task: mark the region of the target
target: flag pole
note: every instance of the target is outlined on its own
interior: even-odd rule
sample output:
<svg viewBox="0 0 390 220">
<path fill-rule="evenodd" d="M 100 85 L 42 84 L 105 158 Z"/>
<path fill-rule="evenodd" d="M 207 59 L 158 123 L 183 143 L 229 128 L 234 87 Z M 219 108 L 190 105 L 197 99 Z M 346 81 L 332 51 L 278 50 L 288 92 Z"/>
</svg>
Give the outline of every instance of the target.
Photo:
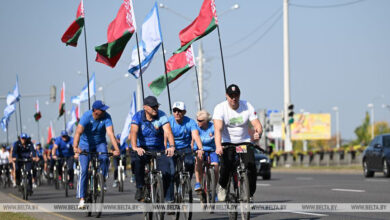
<svg viewBox="0 0 390 220">
<path fill-rule="evenodd" d="M 18 122 L 17 117 L 18 119 L 17 115 L 17 112 L 15 109 L 15 119 L 16 127 L 16 131 L 17 137 L 19 134 Z"/>
<path fill-rule="evenodd" d="M 65 102 L 64 105 L 64 130 L 66 130 L 66 113 Z"/>
<path fill-rule="evenodd" d="M 9 137 L 8 126 L 8 122 L 6 127 L 7 139 L 7 146 L 9 146 Z"/>
<path fill-rule="evenodd" d="M 225 69 L 224 60 L 222 48 L 221 39 L 220 34 L 219 25 L 217 25 L 218 36 L 219 40 L 220 51 L 222 63 L 223 73 L 224 81 L 225 89 L 226 91 L 227 85 L 226 80 L 226 76 Z"/>
<path fill-rule="evenodd" d="M 202 108 L 201 103 L 200 90 L 198 77 L 198 73 L 196 65 L 194 65 L 195 69 L 196 79 L 198 94 L 199 102 L 199 110 L 203 109 Z"/>
<path fill-rule="evenodd" d="M 20 129 L 20 135 L 23 131 L 22 130 L 22 119 L 21 117 L 22 113 L 21 112 L 20 101 L 21 103 L 20 98 L 18 103 L 19 109 L 19 115 Z"/>
<path fill-rule="evenodd" d="M 141 64 L 140 56 L 139 45 L 138 38 L 138 34 L 136 31 L 135 35 L 136 33 L 136 38 L 137 50 L 138 54 L 139 68 L 141 80 L 142 96 L 143 101 L 144 99 L 144 94 L 143 79 L 142 69 Z"/>
<path fill-rule="evenodd" d="M 166 61 L 165 52 L 163 40 L 161 44 L 162 46 L 162 50 L 164 65 L 165 74 L 165 78 L 167 89 L 168 94 L 169 108 L 170 113 L 172 116 L 172 110 L 171 101 L 170 92 L 168 78 L 167 72 Z"/>
<path fill-rule="evenodd" d="M 89 79 L 89 74 L 88 61 L 87 44 L 86 28 L 85 15 L 84 18 L 84 32 L 85 48 L 85 54 L 86 62 L 87 78 L 88 95 L 88 106 L 89 110 L 91 109 L 90 96 Z M 66 126 L 65 124 L 65 128 L 66 130 Z"/>
<path fill-rule="evenodd" d="M 40 137 L 39 126 L 39 119 L 37 122 L 37 129 L 38 137 L 38 141 L 40 141 Z"/>
</svg>

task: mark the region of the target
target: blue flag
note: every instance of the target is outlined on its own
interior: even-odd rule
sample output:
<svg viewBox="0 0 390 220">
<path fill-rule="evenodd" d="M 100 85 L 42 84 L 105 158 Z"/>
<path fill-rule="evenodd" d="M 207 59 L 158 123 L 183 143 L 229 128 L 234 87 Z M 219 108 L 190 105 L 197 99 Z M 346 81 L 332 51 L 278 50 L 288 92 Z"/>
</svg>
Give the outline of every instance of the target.
<svg viewBox="0 0 390 220">
<path fill-rule="evenodd" d="M 136 94 L 137 93 L 133 92 L 132 101 L 130 106 L 130 110 L 126 118 L 125 123 L 123 129 L 121 133 L 120 144 L 123 145 L 123 144 L 126 140 L 129 134 L 131 125 L 132 118 L 133 116 L 136 112 Z"/>
<path fill-rule="evenodd" d="M 18 83 L 18 77 L 16 77 L 16 84 L 15 84 L 13 92 L 8 94 L 7 97 L 7 105 L 11 105 L 19 101 L 20 97 L 20 95 Z"/>
<path fill-rule="evenodd" d="M 142 28 L 141 41 L 139 45 L 139 49 L 141 64 L 142 72 L 144 72 L 151 62 L 155 53 L 156 53 L 160 46 L 162 42 L 162 38 L 157 4 L 156 2 L 154 6 L 146 17 L 144 23 L 142 24 Z M 128 72 L 134 75 L 135 78 L 138 78 L 140 75 L 138 53 L 136 45 L 132 51 L 132 60 L 129 66 Z"/>
<path fill-rule="evenodd" d="M 84 102 L 88 100 L 88 85 L 85 85 L 82 90 L 79 96 L 72 96 L 71 98 L 71 102 L 74 104 L 79 104 L 80 102 Z M 96 85 L 95 78 L 95 74 L 94 72 L 92 76 L 90 79 L 89 84 L 90 98 L 94 96 L 96 93 Z"/>
<path fill-rule="evenodd" d="M 6 132 L 8 127 L 8 123 L 10 119 L 11 116 L 15 110 L 15 104 L 11 104 L 13 105 L 7 105 L 5 109 L 4 110 L 4 116 L 2 118 L 0 122 L 2 128 L 4 132 Z"/>
</svg>

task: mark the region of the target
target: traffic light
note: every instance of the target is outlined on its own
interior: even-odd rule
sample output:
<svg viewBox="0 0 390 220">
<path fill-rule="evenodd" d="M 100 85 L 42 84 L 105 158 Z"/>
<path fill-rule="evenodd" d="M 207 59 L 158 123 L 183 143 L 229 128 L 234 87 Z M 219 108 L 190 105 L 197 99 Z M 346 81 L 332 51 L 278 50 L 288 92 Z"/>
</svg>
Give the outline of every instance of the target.
<svg viewBox="0 0 390 220">
<path fill-rule="evenodd" d="M 288 115 L 287 113 L 288 117 L 288 124 L 290 124 L 294 123 L 294 112 L 293 110 L 294 106 L 293 104 L 289 104 L 288 107 Z"/>
</svg>

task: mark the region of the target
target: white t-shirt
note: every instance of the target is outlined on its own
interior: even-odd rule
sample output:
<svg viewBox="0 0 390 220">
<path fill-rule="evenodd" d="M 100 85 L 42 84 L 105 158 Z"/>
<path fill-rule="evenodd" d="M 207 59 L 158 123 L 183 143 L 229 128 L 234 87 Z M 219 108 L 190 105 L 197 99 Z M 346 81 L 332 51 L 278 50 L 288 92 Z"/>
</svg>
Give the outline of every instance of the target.
<svg viewBox="0 0 390 220">
<path fill-rule="evenodd" d="M 1 149 L 0 152 L 0 165 L 7 164 L 8 164 L 9 153 L 8 151 L 4 151 L 4 153 Z"/>
<path fill-rule="evenodd" d="M 217 105 L 214 109 L 213 119 L 222 120 L 223 124 L 222 137 L 222 143 L 233 143 L 250 142 L 251 139 L 248 130 L 249 122 L 257 118 L 254 108 L 249 102 L 240 99 L 239 104 L 239 108 L 236 110 L 232 109 L 229 105 L 227 100 Z"/>
</svg>

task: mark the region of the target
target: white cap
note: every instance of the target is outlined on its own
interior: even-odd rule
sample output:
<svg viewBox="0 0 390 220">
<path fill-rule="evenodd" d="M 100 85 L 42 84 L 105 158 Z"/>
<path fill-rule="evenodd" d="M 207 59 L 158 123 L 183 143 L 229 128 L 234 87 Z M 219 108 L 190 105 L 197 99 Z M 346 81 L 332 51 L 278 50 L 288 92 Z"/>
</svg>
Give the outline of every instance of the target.
<svg viewBox="0 0 390 220">
<path fill-rule="evenodd" d="M 184 102 L 178 101 L 174 103 L 172 107 L 172 109 L 175 109 L 176 108 L 183 111 L 183 110 L 187 110 L 186 109 Z"/>
</svg>

